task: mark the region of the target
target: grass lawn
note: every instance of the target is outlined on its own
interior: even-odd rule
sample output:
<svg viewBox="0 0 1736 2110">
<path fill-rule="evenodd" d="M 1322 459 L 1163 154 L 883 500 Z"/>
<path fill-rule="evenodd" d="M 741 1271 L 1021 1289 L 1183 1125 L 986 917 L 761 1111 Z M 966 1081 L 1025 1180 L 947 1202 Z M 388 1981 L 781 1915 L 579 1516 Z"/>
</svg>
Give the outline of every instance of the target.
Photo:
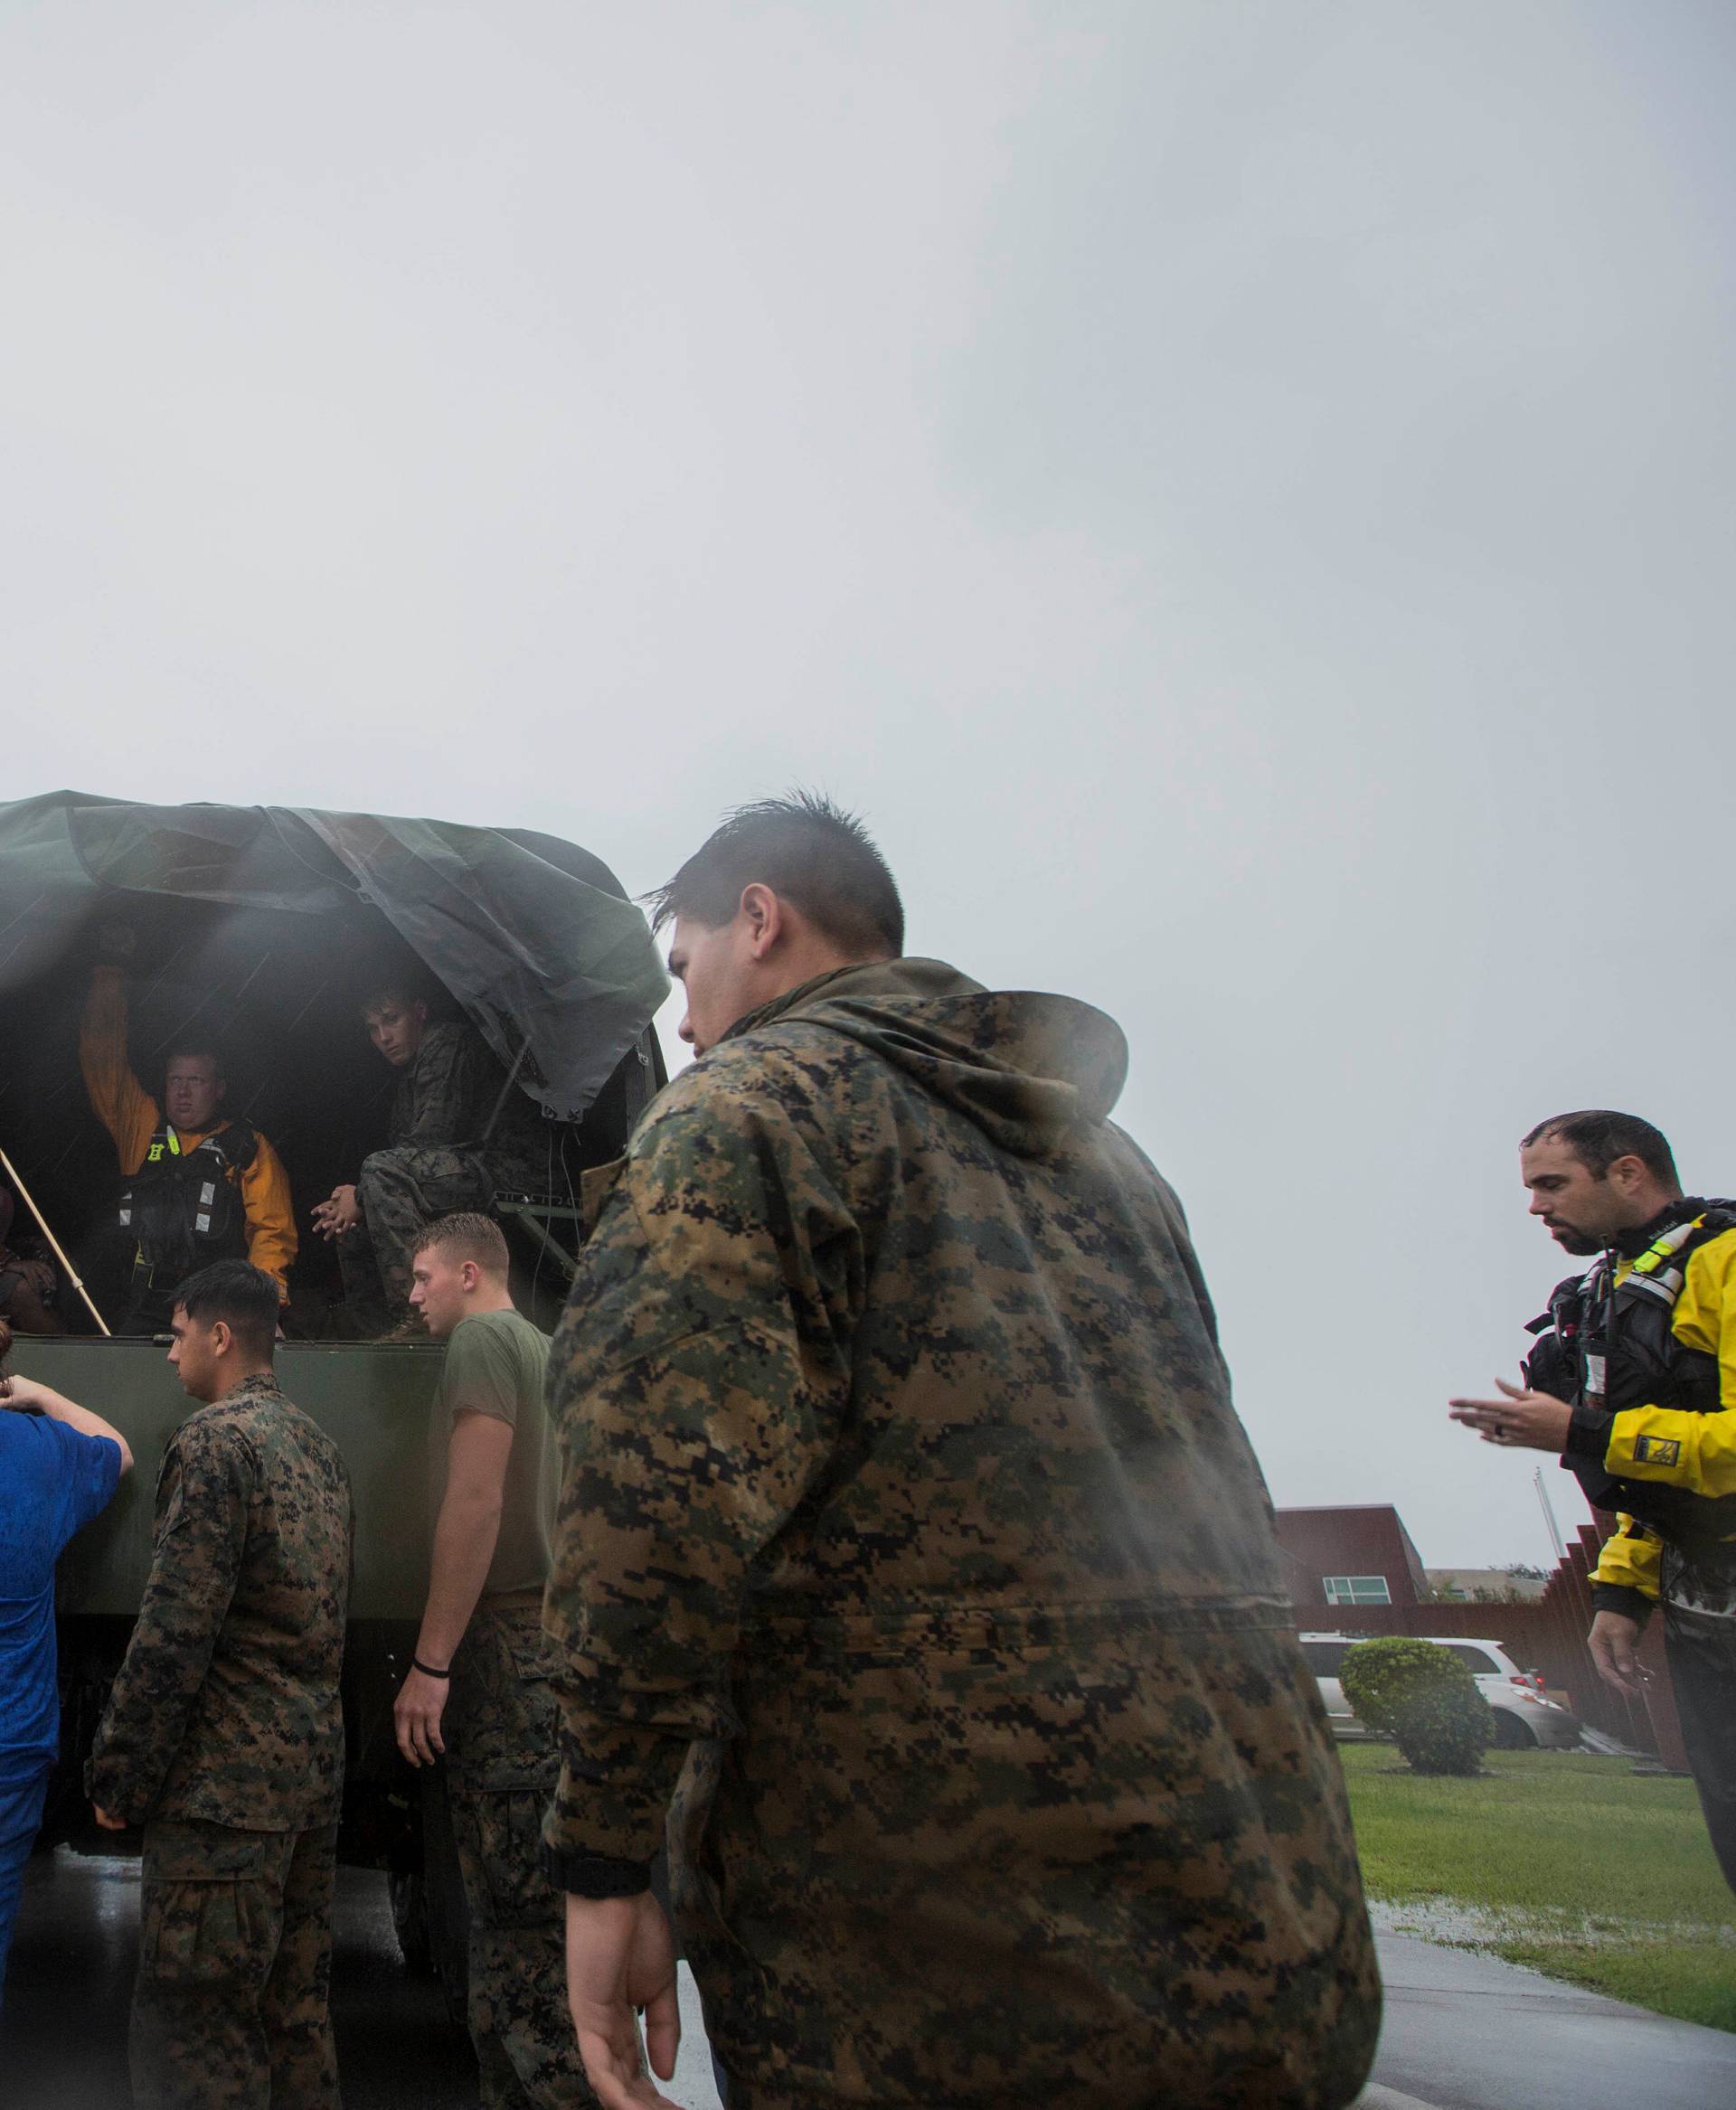
<svg viewBox="0 0 1736 2110">
<path fill-rule="evenodd" d="M 1634 1776 L 1628 1761 L 1572 1754 L 1490 1752 L 1477 1778 L 1429 1778 L 1411 1774 L 1391 1744 L 1341 1744 L 1364 1878 L 1371 1898 L 1416 1907 L 1420 1932 L 1434 1926 L 1445 1936 L 1666 2014 L 1736 2031 L 1736 1904 L 1712 1854 L 1691 1781 Z"/>
</svg>

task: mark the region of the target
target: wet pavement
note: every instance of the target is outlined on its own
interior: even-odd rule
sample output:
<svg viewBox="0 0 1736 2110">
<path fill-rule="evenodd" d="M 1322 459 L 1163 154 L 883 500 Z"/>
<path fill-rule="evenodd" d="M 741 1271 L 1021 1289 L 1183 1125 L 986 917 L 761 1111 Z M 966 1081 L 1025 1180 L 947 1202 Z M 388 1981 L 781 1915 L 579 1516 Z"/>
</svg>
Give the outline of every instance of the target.
<svg viewBox="0 0 1736 2110">
<path fill-rule="evenodd" d="M 1736 2036 L 1667 2021 L 1500 1963 L 1401 1936 L 1379 1937 L 1388 2013 L 1366 2110 L 1592 2110 L 1592 2106 L 1634 2101 L 1651 2110 L 1727 2110 L 1736 2100 Z M 0 2027 L 0 2101 L 7 2110 L 129 2110 L 125 2030 L 137 1933 L 138 1870 L 136 1859 L 78 1856 L 64 1848 L 31 1863 L 8 1974 L 5 2021 Z M 477 2099 L 474 2060 L 466 2031 L 449 2017 L 437 1983 L 406 1970 L 394 1936 L 382 1875 L 341 1870 L 335 1941 L 335 2007 L 345 2110 L 472 2110 Z M 717 2110 L 696 1997 L 683 1968 L 684 2043 L 672 2096 L 687 2110 Z"/>
<path fill-rule="evenodd" d="M 1407 1936 L 1386 1935 L 1377 1939 L 1387 2008 L 1368 2110 L 1608 2110 L 1629 2103 L 1652 2110 L 1728 2110 L 1736 2101 L 1736 2035 L 1671 2020 L 1501 1962 Z"/>
<path fill-rule="evenodd" d="M 0 2104 L 7 2110 L 130 2110 L 125 2035 L 137 1938 L 139 1887 L 137 1858 L 81 1856 L 63 1848 L 33 1860 L 29 1869 L 6 1980 L 6 2011 L 0 2028 Z M 344 2110 L 476 2110 L 477 2093 L 475 2062 L 467 2031 L 451 2019 L 437 1983 L 406 1969 L 394 1936 L 383 1875 L 341 1869 L 334 1952 L 334 2005 Z M 695 1991 L 683 1967 L 684 2043 L 673 2094 L 686 2110 L 717 2110 Z"/>
<path fill-rule="evenodd" d="M 9 2110 L 128 2110 L 126 2032 L 138 1925 L 137 1859 L 78 1856 L 62 1848 L 31 1863 L 7 1976 L 5 2021 L 0 2028 L 0 2098 Z M 346 2105 L 363 2110 L 472 2110 L 476 2101 L 476 2068 L 467 2033 L 449 2020 L 438 1985 L 407 1972 L 397 1947 L 382 1875 L 341 1870 L 334 1964 L 335 2024 Z"/>
</svg>

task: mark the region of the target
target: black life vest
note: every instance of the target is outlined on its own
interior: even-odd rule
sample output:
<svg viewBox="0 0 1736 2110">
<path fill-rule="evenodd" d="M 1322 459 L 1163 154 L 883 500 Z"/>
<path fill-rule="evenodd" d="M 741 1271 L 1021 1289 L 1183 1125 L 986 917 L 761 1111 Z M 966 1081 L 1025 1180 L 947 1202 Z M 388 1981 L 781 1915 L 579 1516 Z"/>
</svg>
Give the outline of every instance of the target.
<svg viewBox="0 0 1736 2110">
<path fill-rule="evenodd" d="M 1527 1327 L 1538 1342 L 1524 1366 L 1529 1385 L 1573 1405 L 1613 1415 L 1647 1405 L 1697 1414 L 1722 1409 L 1719 1359 L 1679 1342 L 1671 1327 L 1689 1258 L 1698 1247 L 1736 1227 L 1736 1201 L 1685 1200 L 1675 1208 L 1618 1284 L 1610 1254 L 1601 1255 L 1584 1275 L 1565 1279 L 1552 1292 L 1549 1308 Z M 1725 1546 L 1736 1532 L 1736 1495 L 1710 1497 L 1680 1488 L 1612 1475 L 1599 1463 L 1569 1462 L 1593 1507 L 1630 1514 L 1688 1553 Z"/>
<path fill-rule="evenodd" d="M 242 1176 L 257 1154 L 259 1138 L 249 1123 L 237 1117 L 185 1152 L 175 1129 L 165 1123 L 155 1131 L 141 1164 L 118 1201 L 118 1221 L 136 1241 L 139 1262 L 159 1276 L 179 1271 L 175 1278 L 219 1258 L 246 1258 L 247 1241 Z"/>
</svg>

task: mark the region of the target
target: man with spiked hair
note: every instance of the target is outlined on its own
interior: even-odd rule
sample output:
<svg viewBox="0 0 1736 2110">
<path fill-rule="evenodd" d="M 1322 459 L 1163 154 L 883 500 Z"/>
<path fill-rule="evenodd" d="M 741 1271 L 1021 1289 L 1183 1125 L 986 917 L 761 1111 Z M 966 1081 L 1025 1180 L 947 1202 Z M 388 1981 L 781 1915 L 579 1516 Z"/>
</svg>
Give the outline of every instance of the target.
<svg viewBox="0 0 1736 2110">
<path fill-rule="evenodd" d="M 180 1285 L 173 1299 L 169 1361 L 198 1408 L 170 1436 L 157 1480 L 154 1552 L 139 1614 L 95 1738 L 86 1780 L 99 1826 L 144 1825 L 140 1950 L 129 2040 L 137 2110 L 213 2110 L 241 2103 L 336 2110 L 339 2099 L 329 2005 L 331 1923 L 344 1749 L 339 1689 L 352 1557 L 352 1490 L 335 1446 L 278 1388 L 273 1368 L 278 1305 L 276 1284 L 244 1260 L 218 1261 Z"/>
<path fill-rule="evenodd" d="M 548 1871 L 567 1894 L 570 1992 L 581 2052 L 609 2110 L 666 2101 L 641 2072 L 634 2008 L 646 2011 L 651 2068 L 669 2076 L 678 2031 L 670 1929 L 647 1885 L 667 1823 L 675 1912 L 732 2095 L 754 2110 L 832 2103 L 1100 2110 L 1165 2102 L 1335 2110 L 1357 2096 L 1373 2051 L 1379 1995 L 1342 1781 L 1313 1681 L 1300 1658 L 1264 1485 L 1231 1405 L 1212 1309 L 1175 1197 L 1109 1116 L 1128 1058 L 1111 1020 L 1067 997 L 989 991 L 939 960 L 905 957 L 899 890 L 862 824 L 822 798 L 798 796 L 739 810 L 653 899 L 689 1006 L 681 1031 L 700 1058 L 647 1110 L 623 1160 L 586 1195 L 599 1212 L 550 1361 L 564 1474 L 547 1618 L 561 1653 L 562 1771 L 544 1832 Z"/>
<path fill-rule="evenodd" d="M 480 1213 L 453 1213 L 424 1228 L 414 1244 L 410 1304 L 447 1350 L 429 1435 L 435 1522 L 428 1596 L 411 1663 L 394 1706 L 396 1739 L 411 1766 L 441 1768 L 469 1917 L 468 2017 L 486 2110 L 556 2110 L 592 2103 L 564 2000 L 562 1903 L 538 1868 L 537 1825 L 558 1769 L 553 1652 L 541 1627 L 558 1471 L 543 1398 L 549 1339 L 514 1308 L 508 1282 L 508 1250 L 499 1226 Z"/>
<path fill-rule="evenodd" d="M 1519 1387 L 1497 1379 L 1502 1399 L 1453 1400 L 1450 1413 L 1495 1446 L 1549 1451 L 1576 1474 L 1591 1504 L 1619 1518 L 1591 1577 L 1595 1617 L 1587 1641 L 1601 1678 L 1618 1691 L 1637 1697 L 1644 1678 L 1636 1646 L 1654 1607 L 1662 1601 L 1666 1656 L 1685 1745 L 1713 1845 L 1727 1879 L 1736 1890 L 1736 1203 L 1684 1196 L 1668 1141 L 1650 1122 L 1609 1109 L 1583 1109 L 1537 1125 L 1520 1143 L 1520 1167 L 1531 1210 L 1566 1253 L 1596 1261 L 1556 1286 Z"/>
</svg>

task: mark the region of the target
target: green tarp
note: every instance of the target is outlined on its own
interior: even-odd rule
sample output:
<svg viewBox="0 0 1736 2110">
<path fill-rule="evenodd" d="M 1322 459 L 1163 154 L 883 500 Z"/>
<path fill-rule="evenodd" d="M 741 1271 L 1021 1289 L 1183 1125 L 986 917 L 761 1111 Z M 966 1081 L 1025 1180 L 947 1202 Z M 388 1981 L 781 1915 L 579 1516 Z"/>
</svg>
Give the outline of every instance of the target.
<svg viewBox="0 0 1736 2110">
<path fill-rule="evenodd" d="M 263 963 L 288 918 L 310 918 L 306 948 L 329 975 L 362 962 L 387 928 L 419 957 L 536 1102 L 559 1119 L 579 1118 L 664 1000 L 669 986 L 644 917 L 601 862 L 571 843 L 538 834 L 415 819 L 279 807 L 151 805 L 59 792 L 0 805 L 0 996 L 20 990 L 65 960 L 90 925 L 142 909 L 160 918 L 166 904 L 199 904 L 220 922 L 231 956 L 255 940 Z"/>
</svg>

